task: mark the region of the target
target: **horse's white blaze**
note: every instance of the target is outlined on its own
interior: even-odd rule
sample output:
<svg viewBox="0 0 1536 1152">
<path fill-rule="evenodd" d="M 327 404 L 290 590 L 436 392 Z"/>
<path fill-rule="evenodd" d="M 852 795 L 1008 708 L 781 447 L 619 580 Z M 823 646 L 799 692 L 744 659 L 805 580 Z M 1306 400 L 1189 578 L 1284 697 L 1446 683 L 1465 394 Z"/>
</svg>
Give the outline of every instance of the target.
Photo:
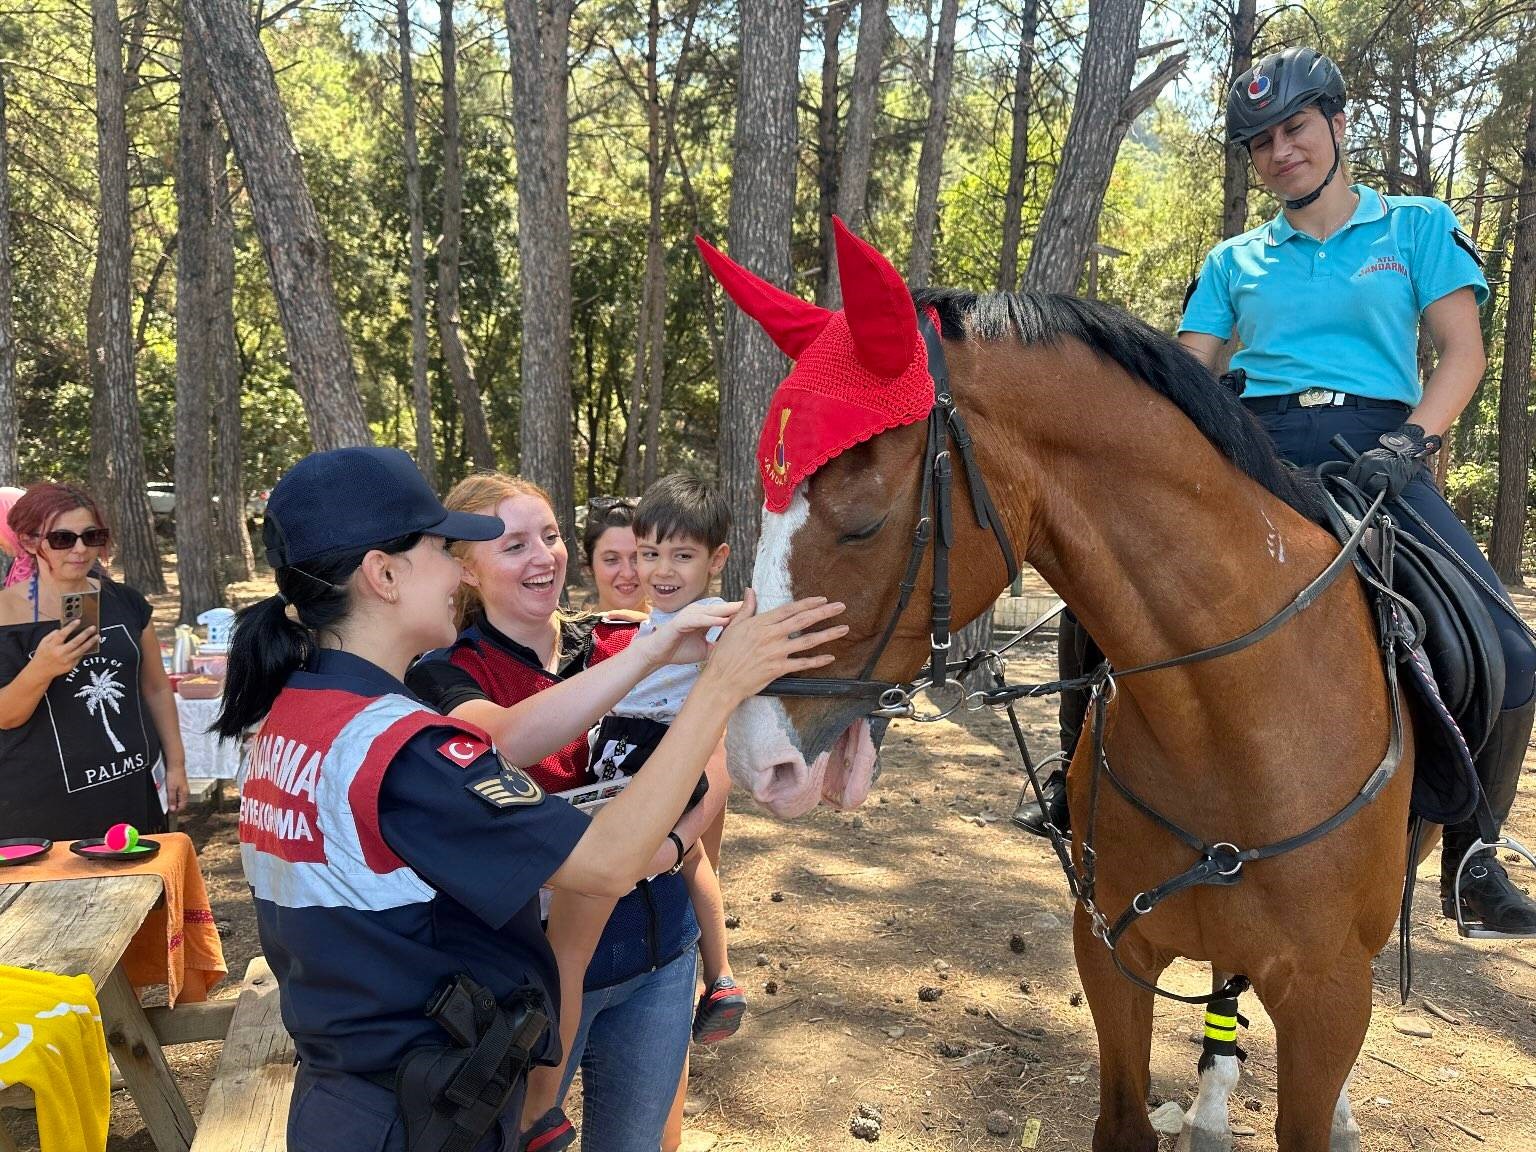
<svg viewBox="0 0 1536 1152">
<path fill-rule="evenodd" d="M 1175 1152 L 1227 1152 L 1232 1146 L 1228 1114 L 1228 1101 L 1240 1078 L 1240 1063 L 1235 1056 L 1217 1056 L 1199 1079 L 1199 1089 L 1195 1102 L 1186 1114 L 1184 1125 L 1175 1147 Z"/>
<path fill-rule="evenodd" d="M 743 703 L 730 718 L 726 741 L 729 769 L 733 779 L 777 815 L 787 817 L 802 815 L 814 807 L 820 798 L 821 776 L 806 765 L 793 724 L 778 698 L 756 696 Z M 802 491 L 797 491 L 783 514 L 764 510 L 753 578 L 758 611 L 769 611 L 794 599 L 789 568 L 795 534 L 807 521 L 811 509 Z"/>
</svg>

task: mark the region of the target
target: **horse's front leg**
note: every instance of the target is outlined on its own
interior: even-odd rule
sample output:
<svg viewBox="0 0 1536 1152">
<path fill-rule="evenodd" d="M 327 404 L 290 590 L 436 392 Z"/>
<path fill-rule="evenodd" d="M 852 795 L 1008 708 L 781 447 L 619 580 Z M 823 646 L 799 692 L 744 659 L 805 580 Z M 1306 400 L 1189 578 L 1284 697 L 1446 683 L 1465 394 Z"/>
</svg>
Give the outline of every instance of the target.
<svg viewBox="0 0 1536 1152">
<path fill-rule="evenodd" d="M 1236 1003 L 1214 1002 L 1205 1008 L 1205 1047 L 1199 1064 L 1199 1087 L 1196 1099 L 1186 1115 L 1174 1152 L 1230 1152 L 1233 1147 L 1228 1108 L 1229 1098 L 1240 1080 L 1241 1069 L 1238 1057 L 1225 1049 L 1235 1046 L 1237 1028 Z M 1221 990 L 1231 974 L 1213 971 L 1212 992 Z"/>
<path fill-rule="evenodd" d="M 1150 1057 L 1153 1022 L 1153 995 L 1126 980 L 1116 969 L 1108 950 L 1092 933 L 1090 920 L 1080 904 L 1074 917 L 1074 948 L 1079 975 L 1094 1018 L 1100 1061 L 1100 1112 L 1094 1129 L 1093 1152 L 1156 1152 L 1159 1141 L 1147 1115 L 1146 1104 L 1150 1080 Z M 1133 962 L 1133 970 L 1153 981 L 1161 971 L 1144 972 Z"/>
<path fill-rule="evenodd" d="M 1296 981 L 1274 1002 L 1258 989 L 1274 1022 L 1277 1037 L 1279 1084 L 1278 1146 L 1281 1152 L 1351 1152 L 1359 1147 L 1359 1131 L 1348 1111 L 1347 1082 L 1358 1055 L 1368 1026 L 1371 1010 L 1371 967 L 1368 955 L 1340 956 L 1332 971 Z"/>
</svg>

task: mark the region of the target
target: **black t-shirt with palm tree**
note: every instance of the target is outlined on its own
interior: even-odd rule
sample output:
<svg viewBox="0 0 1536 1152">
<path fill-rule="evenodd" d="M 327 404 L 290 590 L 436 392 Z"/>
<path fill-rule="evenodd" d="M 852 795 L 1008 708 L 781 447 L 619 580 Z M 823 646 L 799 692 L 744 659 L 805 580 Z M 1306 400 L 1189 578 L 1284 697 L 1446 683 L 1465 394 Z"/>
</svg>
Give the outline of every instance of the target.
<svg viewBox="0 0 1536 1152">
<path fill-rule="evenodd" d="M 141 593 L 123 585 L 101 580 L 101 647 L 98 653 L 84 657 L 70 674 L 56 678 L 28 721 L 18 728 L 0 731 L 0 839 L 25 836 L 71 839 L 102 835 L 113 824 L 125 820 L 145 832 L 164 830 L 166 823 L 154 780 L 163 774 L 161 743 L 140 691 L 143 660 L 160 658 L 159 652 L 141 652 L 142 636 L 153 611 Z M 9 683 L 25 666 L 43 637 L 60 626 L 57 620 L 0 627 L 0 684 Z"/>
</svg>

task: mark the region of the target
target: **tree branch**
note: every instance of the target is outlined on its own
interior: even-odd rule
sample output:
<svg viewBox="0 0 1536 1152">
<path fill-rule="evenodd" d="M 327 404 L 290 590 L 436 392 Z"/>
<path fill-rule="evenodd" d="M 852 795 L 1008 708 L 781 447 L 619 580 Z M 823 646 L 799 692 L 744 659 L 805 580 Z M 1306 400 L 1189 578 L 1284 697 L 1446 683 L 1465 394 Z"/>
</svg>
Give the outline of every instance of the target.
<svg viewBox="0 0 1536 1152">
<path fill-rule="evenodd" d="M 1147 77 L 1132 88 L 1121 105 L 1119 116 L 1120 122 L 1130 124 L 1153 104 L 1164 87 L 1183 70 L 1189 59 L 1189 52 L 1181 52 L 1162 60 Z"/>
</svg>

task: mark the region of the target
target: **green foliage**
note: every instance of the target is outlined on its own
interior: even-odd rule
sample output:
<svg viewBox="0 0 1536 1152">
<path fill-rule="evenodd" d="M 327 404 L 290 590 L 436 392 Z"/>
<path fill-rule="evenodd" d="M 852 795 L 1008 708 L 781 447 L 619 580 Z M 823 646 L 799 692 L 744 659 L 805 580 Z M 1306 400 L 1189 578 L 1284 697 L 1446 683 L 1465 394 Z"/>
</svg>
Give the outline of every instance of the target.
<svg viewBox="0 0 1536 1152">
<path fill-rule="evenodd" d="M 1494 9 L 1473 0 L 1421 0 L 1395 9 L 1327 0 L 1301 7 L 1261 4 L 1261 49 L 1314 40 L 1341 59 L 1352 91 L 1351 158 L 1355 178 L 1448 197 L 1486 250 L 1511 240 L 1496 225 L 1518 167 L 1518 108 L 1531 73 L 1528 2 Z M 329 247 L 330 265 L 372 429 L 380 442 L 413 447 L 408 237 L 399 76 L 391 5 L 367 9 L 342 0 L 309 0 L 263 31 Z M 23 474 L 84 475 L 90 448 L 86 312 L 96 236 L 94 107 L 87 10 L 0 0 L 0 48 L 8 94 Z M 572 34 L 570 175 L 573 257 L 571 367 L 578 494 L 624 488 L 624 437 L 631 406 L 648 212 L 643 79 L 646 6 L 634 0 L 578 4 Z M 713 471 L 718 428 L 715 351 L 724 303 L 702 274 L 690 241 L 695 231 L 724 243 L 733 155 L 738 0 L 699 0 L 690 51 L 680 59 L 686 3 L 666 0 L 658 64 L 664 101 L 680 78 L 661 212 L 666 261 L 665 376 L 660 465 Z M 1098 294 L 1167 330 L 1175 325 L 1187 283 L 1219 231 L 1222 153 L 1215 129 L 1229 49 L 1222 10 L 1204 0 L 1179 0 L 1150 12 L 1146 40 L 1182 35 L 1193 56 L 1184 79 L 1132 128 L 1121 151 L 1100 221 L 1100 241 L 1126 253 L 1100 261 Z M 502 466 L 517 468 L 521 331 L 516 171 L 502 6 L 488 1 L 458 7 L 465 185 L 461 316 Z M 170 478 L 174 447 L 177 7 L 153 3 L 134 51 L 141 67 L 130 104 L 139 383 L 149 475 Z M 962 5 L 933 281 L 984 290 L 996 285 L 1010 150 L 1019 4 L 1011 0 Z M 236 313 L 244 391 L 245 478 L 264 488 L 310 446 L 262 256 L 236 169 Z M 932 47 L 926 0 L 898 0 L 883 75 L 869 198 L 869 237 L 902 267 L 907 259 Z M 1021 263 L 1050 189 L 1070 113 L 1086 6 L 1058 2 L 1041 18 L 1029 141 Z M 1487 317 L 1491 373 L 1458 430 L 1449 491 L 1479 526 L 1491 509 L 1504 294 Z M 796 290 L 808 294 L 819 267 L 816 120 L 821 98 L 819 8 L 809 8 L 801 62 L 800 163 L 793 252 Z M 441 85 L 433 5 L 413 5 L 430 308 L 441 199 Z M 442 487 L 468 468 L 457 408 L 431 319 L 429 370 Z M 842 101 L 854 65 L 855 18 L 843 32 Z M 1257 193 L 1249 202 L 1255 224 L 1276 209 Z M 1391 139 L 1394 99 L 1409 116 Z M 1433 125 L 1427 151 L 1409 126 Z"/>
</svg>

